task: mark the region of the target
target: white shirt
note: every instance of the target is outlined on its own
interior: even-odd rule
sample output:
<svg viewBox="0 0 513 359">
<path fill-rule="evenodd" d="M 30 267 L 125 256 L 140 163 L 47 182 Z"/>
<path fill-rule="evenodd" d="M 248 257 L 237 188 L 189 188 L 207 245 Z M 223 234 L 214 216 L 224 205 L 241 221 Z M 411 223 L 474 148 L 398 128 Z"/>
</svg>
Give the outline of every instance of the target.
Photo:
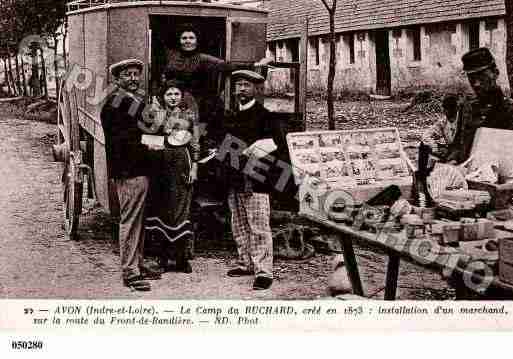
<svg viewBox="0 0 513 359">
<path fill-rule="evenodd" d="M 253 99 L 252 100 L 245 104 L 239 103 L 239 110 L 242 111 L 248 110 L 253 106 L 255 105 L 256 101 L 257 100 Z"/>
</svg>

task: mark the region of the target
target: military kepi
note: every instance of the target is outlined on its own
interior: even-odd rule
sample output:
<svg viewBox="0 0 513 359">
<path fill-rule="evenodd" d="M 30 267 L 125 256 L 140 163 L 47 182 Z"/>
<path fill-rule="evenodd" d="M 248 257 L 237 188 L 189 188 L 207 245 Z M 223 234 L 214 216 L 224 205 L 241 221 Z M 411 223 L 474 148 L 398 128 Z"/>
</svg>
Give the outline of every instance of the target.
<svg viewBox="0 0 513 359">
<path fill-rule="evenodd" d="M 266 79 L 261 75 L 253 71 L 249 70 L 238 70 L 233 72 L 232 73 L 232 78 L 233 80 L 244 79 L 253 83 L 263 83 Z"/>
<path fill-rule="evenodd" d="M 109 69 L 110 74 L 115 77 L 118 77 L 120 72 L 128 67 L 132 67 L 133 66 L 137 67 L 142 71 L 144 66 L 143 62 L 137 59 L 126 59 L 111 65 Z"/>
<path fill-rule="evenodd" d="M 495 61 L 493 56 L 488 48 L 483 47 L 476 49 L 472 50 L 466 53 L 462 57 L 463 67 L 463 71 L 467 73 L 474 73 L 482 71 L 495 65 Z"/>
</svg>

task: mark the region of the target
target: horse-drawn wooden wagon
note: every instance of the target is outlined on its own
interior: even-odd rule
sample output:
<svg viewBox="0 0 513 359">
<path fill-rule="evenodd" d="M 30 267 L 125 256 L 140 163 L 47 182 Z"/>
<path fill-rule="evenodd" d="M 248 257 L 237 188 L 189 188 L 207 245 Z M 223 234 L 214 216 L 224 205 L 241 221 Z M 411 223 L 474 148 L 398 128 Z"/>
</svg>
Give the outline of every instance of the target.
<svg viewBox="0 0 513 359">
<path fill-rule="evenodd" d="M 164 65 L 166 48 L 172 48 L 178 25 L 190 23 L 199 28 L 203 36 L 200 43 L 200 51 L 225 59 L 229 63 L 244 65 L 251 64 L 266 56 L 266 32 L 267 12 L 261 9 L 207 2 L 173 1 L 156 1 L 84 0 L 68 2 L 69 46 L 69 59 L 66 78 L 61 83 L 58 99 L 58 142 L 54 148 L 55 159 L 64 162 L 63 182 L 65 231 L 72 240 L 76 237 L 84 194 L 95 199 L 113 214 L 117 214 L 116 201 L 109 187 L 104 144 L 105 140 L 100 120 L 101 107 L 111 81 L 108 71 L 109 65 L 128 58 L 137 58 L 145 62 L 142 83 L 149 100 L 155 93 L 155 85 L 158 81 Z M 295 123 L 302 123 L 305 93 L 306 56 L 302 56 L 303 61 L 295 63 L 273 63 L 274 67 L 290 67 L 295 77 L 295 100 L 293 112 L 277 114 L 286 119 L 296 119 Z M 233 104 L 230 75 L 217 78 L 218 93 L 227 109 Z"/>
</svg>

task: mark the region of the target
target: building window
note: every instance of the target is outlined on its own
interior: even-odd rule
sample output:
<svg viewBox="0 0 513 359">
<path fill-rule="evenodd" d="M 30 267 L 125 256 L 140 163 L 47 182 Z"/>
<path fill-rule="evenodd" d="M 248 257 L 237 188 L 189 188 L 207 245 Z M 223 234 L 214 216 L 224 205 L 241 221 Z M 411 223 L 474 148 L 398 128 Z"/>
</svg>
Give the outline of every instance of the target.
<svg viewBox="0 0 513 359">
<path fill-rule="evenodd" d="M 469 44 L 469 48 L 470 50 L 479 48 L 480 38 L 479 29 L 479 23 L 477 20 L 476 22 L 472 22 L 468 24 Z"/>
<path fill-rule="evenodd" d="M 319 38 L 317 37 L 313 37 L 309 39 L 310 46 L 312 49 L 314 57 L 313 59 L 314 61 L 314 65 L 318 66 L 320 63 L 320 55 L 319 42 Z"/>
<path fill-rule="evenodd" d="M 488 31 L 492 31 L 497 29 L 498 27 L 498 23 L 497 19 L 486 19 L 485 22 L 485 29 Z"/>
<path fill-rule="evenodd" d="M 299 62 L 299 39 L 290 39 L 288 40 L 287 41 L 287 46 L 289 49 L 291 57 L 291 61 L 294 62 Z"/>
<path fill-rule="evenodd" d="M 413 50 L 413 61 L 421 61 L 421 34 L 420 27 L 418 27 L 410 29 L 410 34 L 412 42 Z"/>
<path fill-rule="evenodd" d="M 446 25 L 446 30 L 451 33 L 454 34 L 458 33 L 457 32 L 457 24 L 455 23 L 449 23 L 447 24 Z"/>
<path fill-rule="evenodd" d="M 276 43 L 274 42 L 270 42 L 268 46 L 269 47 L 269 51 L 270 55 L 274 60 L 275 62 L 277 61 L 276 50 Z"/>
<path fill-rule="evenodd" d="M 352 33 L 348 35 L 349 56 L 349 62 L 350 64 L 354 64 L 355 62 L 355 35 L 356 34 Z"/>
</svg>

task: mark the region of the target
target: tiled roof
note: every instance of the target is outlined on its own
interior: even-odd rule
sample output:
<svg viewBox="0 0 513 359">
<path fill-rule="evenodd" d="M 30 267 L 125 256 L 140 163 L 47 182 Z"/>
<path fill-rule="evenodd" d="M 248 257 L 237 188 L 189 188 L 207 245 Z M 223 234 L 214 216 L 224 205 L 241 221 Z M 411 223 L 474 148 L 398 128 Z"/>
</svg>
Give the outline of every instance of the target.
<svg viewBox="0 0 513 359">
<path fill-rule="evenodd" d="M 387 28 L 417 24 L 443 22 L 481 17 L 500 16 L 505 15 L 505 1 L 511 0 L 338 0 L 336 15 L 336 32 L 340 32 L 381 28 Z M 309 33 L 313 35 L 329 33 L 328 13 L 321 0 L 268 0 L 265 7 L 270 10 L 269 15 L 269 24 L 267 34 L 268 40 L 282 39 L 298 36 L 300 27 L 297 23 L 308 14 L 309 20 Z"/>
</svg>

